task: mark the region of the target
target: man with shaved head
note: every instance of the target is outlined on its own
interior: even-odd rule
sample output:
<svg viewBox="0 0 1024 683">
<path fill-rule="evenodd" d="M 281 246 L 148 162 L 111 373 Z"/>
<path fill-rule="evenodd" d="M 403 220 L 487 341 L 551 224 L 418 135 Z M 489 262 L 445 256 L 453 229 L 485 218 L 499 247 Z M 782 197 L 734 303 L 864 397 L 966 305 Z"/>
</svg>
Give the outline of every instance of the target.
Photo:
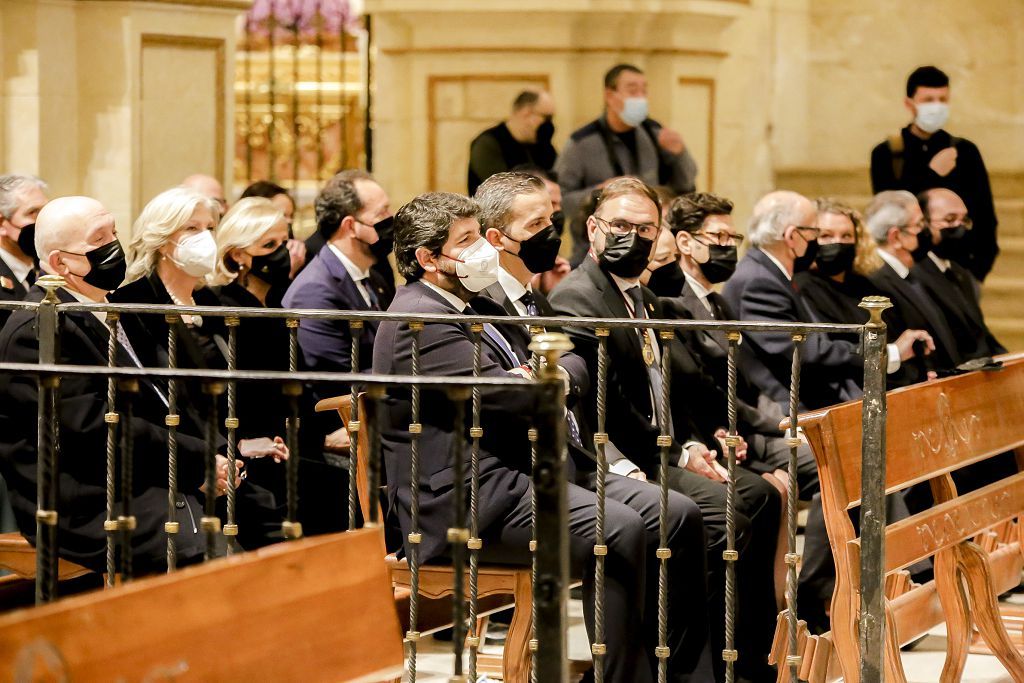
<svg viewBox="0 0 1024 683">
<path fill-rule="evenodd" d="M 58 504 L 58 540 L 60 556 L 100 572 L 105 570 L 105 459 L 107 428 L 104 415 L 119 408 L 107 404 L 107 378 L 67 375 L 61 377 L 59 411 L 61 453 Z M 125 257 L 118 240 L 113 215 L 98 201 L 85 197 L 66 197 L 53 200 L 40 211 L 36 220 L 35 246 L 44 272 L 65 279 L 56 294 L 61 303 L 100 302 L 125 279 Z M 135 455 L 135 484 L 131 510 L 138 524 L 133 534 L 134 566 L 137 574 L 159 571 L 166 566 L 167 432 L 163 421 L 168 411 L 166 387 L 155 380 L 141 379 L 138 392 L 132 399 L 134 418 L 121 422 L 120 429 L 131 429 Z M 12 503 L 20 531 L 34 544 L 36 535 L 37 423 L 38 390 L 35 376 L 0 374 L 0 472 L 11 490 Z M 177 538 L 178 563 L 201 560 L 204 547 L 195 522 L 202 516 L 200 487 L 204 481 L 205 441 L 192 435 L 201 434 L 201 419 L 184 406 L 177 438 L 179 495 L 176 502 L 180 529 Z M 58 364 L 106 366 L 109 332 L 102 313 L 66 311 L 59 316 Z M 35 311 L 16 311 L 0 332 L 0 361 L 37 364 L 41 357 Z M 116 364 L 129 367 L 141 365 L 127 337 L 117 334 Z M 25 300 L 39 302 L 46 292 L 37 285 L 30 289 Z"/>
<path fill-rule="evenodd" d="M 817 251 L 816 206 L 809 198 L 791 191 L 776 191 L 765 196 L 755 205 L 749 228 L 752 247 L 738 265 L 735 273 L 726 283 L 723 294 L 739 320 L 747 321 L 816 322 L 799 295 L 792 275 L 807 269 L 813 261 Z M 864 360 L 856 343 L 811 333 L 801 347 L 801 372 L 800 410 L 824 407 L 860 397 Z M 742 371 L 780 408 L 780 415 L 788 415 L 793 343 L 790 333 L 745 333 L 739 356 Z M 889 346 L 887 372 L 896 372 L 902 362 L 914 356 L 914 342 L 921 339 L 930 344 L 930 336 L 918 330 L 908 330 Z"/>
<path fill-rule="evenodd" d="M 974 281 L 969 270 L 954 260 L 964 251 L 973 231 L 973 223 L 963 199 L 950 189 L 937 188 L 923 191 L 918 197 L 925 224 L 931 235 L 931 248 L 925 258 L 915 264 L 911 270 L 943 312 L 955 338 L 959 355 L 966 359 L 984 358 L 1007 352 L 1005 348 L 992 334 L 987 326 L 978 300 Z"/>
</svg>

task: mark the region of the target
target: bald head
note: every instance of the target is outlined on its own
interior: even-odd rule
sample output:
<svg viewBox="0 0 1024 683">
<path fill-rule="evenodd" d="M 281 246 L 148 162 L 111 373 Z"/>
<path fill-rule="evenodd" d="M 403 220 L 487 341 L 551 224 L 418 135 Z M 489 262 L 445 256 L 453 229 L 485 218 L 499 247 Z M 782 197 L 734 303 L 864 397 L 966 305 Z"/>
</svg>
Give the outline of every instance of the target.
<svg viewBox="0 0 1024 683">
<path fill-rule="evenodd" d="M 107 229 L 112 234 L 114 222 L 113 217 L 99 201 L 85 196 L 73 196 L 53 199 L 40 210 L 36 220 L 35 245 L 44 269 L 54 272 L 48 268 L 47 257 L 51 252 L 58 251 L 85 253 L 92 248 L 90 239 Z"/>
<path fill-rule="evenodd" d="M 221 207 L 222 214 L 227 210 L 227 203 L 221 183 L 215 178 L 211 176 L 203 174 L 194 174 L 187 177 L 182 181 L 181 186 L 194 190 L 216 201 Z"/>
<path fill-rule="evenodd" d="M 940 224 L 958 222 L 967 216 L 968 210 L 963 200 L 957 193 L 945 188 L 936 188 L 922 192 L 918 197 L 922 211 L 930 224 Z"/>
<path fill-rule="evenodd" d="M 757 247 L 767 247 L 782 241 L 789 226 L 814 226 L 816 219 L 816 206 L 810 199 L 796 192 L 780 190 L 769 193 L 761 198 L 754 207 L 749 226 L 751 243 Z"/>
</svg>

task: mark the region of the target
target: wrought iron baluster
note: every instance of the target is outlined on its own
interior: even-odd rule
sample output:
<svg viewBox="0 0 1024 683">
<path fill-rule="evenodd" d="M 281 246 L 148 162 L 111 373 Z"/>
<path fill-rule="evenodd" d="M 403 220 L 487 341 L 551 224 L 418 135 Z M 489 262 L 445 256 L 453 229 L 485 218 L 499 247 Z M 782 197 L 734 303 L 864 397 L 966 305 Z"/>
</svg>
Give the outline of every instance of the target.
<svg viewBox="0 0 1024 683">
<path fill-rule="evenodd" d="M 422 427 L 420 421 L 421 388 L 415 385 L 411 388 L 411 420 L 409 427 L 411 455 L 410 459 L 411 476 L 410 531 L 407 545 L 411 578 L 411 586 L 409 617 L 409 629 L 405 636 L 409 646 L 408 653 L 408 669 L 410 683 L 416 683 L 419 633 L 418 628 L 419 584 L 419 546 L 423 537 L 419 529 L 420 504 L 419 497 L 420 463 L 419 444 Z M 412 372 L 415 377 L 421 375 L 420 346 L 420 338 L 423 327 L 423 323 L 411 322 L 409 326 L 412 336 Z"/>
<path fill-rule="evenodd" d="M 234 378 L 227 381 L 227 408 L 228 414 L 224 422 L 227 434 L 228 484 L 226 507 L 226 522 L 222 531 L 226 539 L 226 553 L 231 556 L 238 549 L 237 544 L 238 529 L 237 518 L 236 466 L 237 454 L 237 432 L 239 425 L 237 414 L 237 387 Z M 228 344 L 227 367 L 230 372 L 237 370 L 237 337 L 240 321 L 238 317 L 228 316 L 224 321 L 228 331 Z"/>
<path fill-rule="evenodd" d="M 360 427 L 359 404 L 359 396 L 360 386 L 354 383 L 350 387 L 351 402 L 350 407 L 350 422 L 345 426 L 348 431 L 350 440 L 349 453 L 348 510 L 348 529 L 353 530 L 357 528 L 357 514 L 359 502 L 357 482 L 358 476 L 358 464 L 357 459 Z M 360 343 L 364 325 L 361 320 L 351 320 L 349 324 L 351 335 L 351 366 L 352 372 L 358 372 L 360 367 Z"/>
<path fill-rule="evenodd" d="M 467 640 L 469 647 L 469 681 L 475 681 L 477 677 L 477 661 L 480 639 L 477 630 L 477 604 L 479 560 L 479 551 L 482 547 L 482 541 L 479 537 L 478 519 L 479 473 L 479 449 L 483 431 L 480 421 L 480 409 L 481 395 L 479 385 L 472 388 L 472 425 L 470 431 L 471 442 L 470 505 L 469 537 L 467 543 L 469 554 L 469 636 Z M 471 334 L 473 345 L 473 377 L 479 377 L 481 369 L 481 334 L 484 325 L 477 323 L 471 325 Z"/>
<path fill-rule="evenodd" d="M 606 432 L 606 416 L 608 357 L 607 342 L 610 330 L 606 328 L 598 328 L 594 331 L 598 339 L 597 431 L 593 438 L 598 457 L 596 489 L 596 519 L 595 523 L 596 541 L 593 552 L 595 556 L 595 613 L 594 620 L 595 639 L 591 646 L 595 683 L 604 683 L 604 658 L 606 651 L 604 634 L 605 558 L 607 554 L 604 532 L 606 491 L 605 486 L 608 470 L 605 447 L 608 442 L 608 436 Z"/>
<path fill-rule="evenodd" d="M 175 571 L 177 558 L 176 538 L 181 526 L 176 520 L 176 507 L 178 491 L 177 480 L 177 428 L 180 423 L 180 417 L 177 412 L 178 379 L 170 378 L 168 382 L 168 404 L 165 425 L 167 429 L 168 472 L 167 519 L 164 524 L 164 530 L 167 535 L 166 548 L 167 573 Z M 164 317 L 168 327 L 168 369 L 177 369 L 177 340 L 176 325 L 180 319 L 177 314 L 169 314 Z"/>
<path fill-rule="evenodd" d="M 117 463 L 116 455 L 120 415 L 117 409 L 117 379 L 110 375 L 107 384 L 107 413 L 103 416 L 107 427 L 105 469 L 105 489 L 106 511 L 104 526 L 106 541 L 106 586 L 111 588 L 115 585 L 118 572 L 117 551 L 119 526 L 114 514 L 117 487 L 115 482 Z M 107 361 L 110 368 L 116 367 L 117 339 L 119 312 L 108 312 L 105 317 L 108 330 Z"/>
<path fill-rule="evenodd" d="M 56 596 L 58 555 L 57 540 L 58 511 L 59 421 L 58 409 L 59 403 L 60 377 L 55 375 L 40 375 L 37 382 L 39 401 L 37 412 L 37 493 L 36 530 L 37 540 L 35 602 L 41 604 L 52 601 Z M 65 284 L 61 276 L 45 275 L 36 282 L 47 291 L 37 310 L 39 349 L 39 363 L 54 364 L 59 356 L 59 318 L 56 306 L 60 302 L 55 291 Z"/>
<path fill-rule="evenodd" d="M 671 380 L 670 351 L 670 342 L 675 334 L 673 330 L 662 330 L 659 335 L 663 343 L 661 347 L 661 373 L 662 387 L 658 417 L 660 433 L 656 442 L 660 448 L 659 477 L 660 502 L 659 507 L 659 546 L 656 552 L 659 563 L 658 606 L 658 645 L 655 649 L 655 655 L 658 661 L 658 683 L 667 683 L 670 649 L 667 642 L 668 628 L 668 562 L 671 557 L 671 551 L 667 545 L 668 471 L 669 453 L 673 440 L 670 428 L 671 421 L 670 386 Z M 646 335 L 646 330 L 640 330 Z"/>
<path fill-rule="evenodd" d="M 786 514 L 787 524 L 787 553 L 785 557 L 787 568 L 786 602 L 788 611 L 789 651 L 786 661 L 791 683 L 797 683 L 799 670 L 802 660 L 798 649 L 797 634 L 798 617 L 797 612 L 797 568 L 800 558 L 796 548 L 797 524 L 797 503 L 799 492 L 797 477 L 798 465 L 798 449 L 800 444 L 798 420 L 800 380 L 800 346 L 807 337 L 801 333 L 796 333 L 792 335 L 793 345 L 790 390 L 790 433 L 786 443 L 789 447 L 787 506 Z"/>
<path fill-rule="evenodd" d="M 301 538 L 303 534 L 301 523 L 298 518 L 299 499 L 298 484 L 299 473 L 298 432 L 300 427 L 298 398 L 302 395 L 302 384 L 291 380 L 282 387 L 283 393 L 288 399 L 289 411 L 290 416 L 286 424 L 286 439 L 289 455 L 286 465 L 286 519 L 282 524 L 282 530 L 285 538 L 293 540 Z M 298 368 L 298 354 L 299 350 L 298 339 L 299 319 L 287 318 L 286 323 L 289 335 L 289 372 L 294 373 Z"/>
<path fill-rule="evenodd" d="M 727 336 L 728 342 L 727 373 L 727 396 L 728 432 L 726 439 L 728 473 L 726 509 L 727 549 L 723 551 L 726 573 L 725 649 L 722 656 L 726 664 L 726 682 L 731 683 L 735 680 L 735 663 L 738 658 L 738 652 L 735 647 L 735 620 L 737 607 L 736 584 L 736 564 L 739 559 L 739 553 L 736 548 L 735 512 L 736 508 L 736 448 L 739 442 L 737 427 L 736 385 L 737 379 L 736 357 L 740 336 L 739 332 L 728 332 Z"/>
</svg>

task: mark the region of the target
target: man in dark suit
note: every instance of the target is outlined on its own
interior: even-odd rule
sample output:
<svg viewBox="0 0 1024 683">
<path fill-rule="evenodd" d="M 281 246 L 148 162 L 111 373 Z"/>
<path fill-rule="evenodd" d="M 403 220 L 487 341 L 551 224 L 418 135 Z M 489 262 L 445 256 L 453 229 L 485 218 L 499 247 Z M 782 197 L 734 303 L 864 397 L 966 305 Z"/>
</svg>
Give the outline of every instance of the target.
<svg viewBox="0 0 1024 683">
<path fill-rule="evenodd" d="M 424 375 L 465 376 L 473 374 L 473 344 L 469 328 L 457 320 L 458 313 L 495 313 L 501 309 L 485 298 L 475 300 L 491 310 L 478 311 L 466 303 L 497 279 L 497 253 L 480 234 L 476 204 L 462 196 L 433 192 L 416 198 L 400 209 L 396 217 L 396 262 L 409 283 L 398 291 L 389 311 L 400 313 L 433 313 L 451 316 L 452 322 L 427 324 L 420 334 L 421 370 Z M 526 435 L 536 408 L 531 392 L 509 388 L 482 395 L 479 496 L 479 524 L 484 542 L 480 561 L 528 564 L 531 516 L 530 447 Z M 407 389 L 390 390 L 383 412 L 382 442 L 389 488 L 404 534 L 410 531 L 410 486 L 419 486 L 422 539 L 419 559 L 427 562 L 446 553 L 446 529 L 453 525 L 452 490 L 454 471 L 450 452 L 453 428 L 468 430 L 468 424 L 454 427 L 451 402 L 436 394 L 421 402 L 420 481 L 410 482 L 410 402 Z M 657 588 L 645 584 L 647 535 L 640 514 L 609 496 L 605 527 L 607 543 L 605 607 L 606 681 L 653 681 L 653 644 L 638 635 L 656 621 L 656 615 L 644 614 L 645 594 Z M 592 630 L 594 595 L 594 493 L 569 483 L 568 498 L 571 566 L 584 577 L 585 621 Z M 375 374 L 412 374 L 411 353 L 412 335 L 407 324 L 386 322 L 379 327 L 374 350 Z M 485 324 L 481 349 L 481 377 L 531 376 L 515 348 L 497 327 Z M 697 510 L 683 506 L 680 517 L 669 519 L 671 544 L 681 551 L 702 544 Z M 682 646 L 682 629 L 670 628 L 673 652 L 671 680 L 688 680 L 682 673 L 695 665 L 682 659 L 691 652 Z M 702 596 L 702 576 L 688 584 L 686 590 Z M 623 480 L 623 489 L 639 484 Z M 463 457 L 469 458 L 469 439 Z"/>
<path fill-rule="evenodd" d="M 340 210 L 342 214 L 330 216 L 330 220 L 323 224 L 319 220 L 320 211 L 317 207 L 317 228 L 304 242 L 306 252 L 305 257 L 307 266 L 332 238 L 342 220 L 346 216 L 362 215 L 367 199 L 360 191 L 359 186 L 372 188 L 374 184 L 380 187 L 369 173 L 360 169 L 350 169 L 339 172 L 327 183 L 335 189 L 331 201 L 336 205 L 333 210 Z M 374 280 L 375 286 L 380 288 L 382 308 L 386 308 L 394 294 L 395 288 L 394 272 L 387 257 L 391 250 L 393 242 L 393 230 L 390 220 L 383 219 L 372 225 L 379 239 L 370 246 L 377 260 L 370 269 L 377 276 Z M 363 185 L 368 180 L 372 185 Z"/>
<path fill-rule="evenodd" d="M 651 257 L 660 229 L 660 203 L 654 191 L 636 178 L 622 178 L 608 183 L 587 226 L 591 249 L 587 259 L 552 291 L 549 302 L 558 314 L 583 317 L 660 319 L 664 317 L 654 294 L 638 282 Z M 656 477 L 660 458 L 659 429 L 655 406 L 661 401 L 660 357 L 667 345 L 671 358 L 684 358 L 684 351 L 675 341 L 665 342 L 649 329 L 614 328 L 609 333 L 606 425 L 610 471 L 642 479 Z M 685 408 L 693 398 L 701 399 L 701 390 L 674 366 L 672 376 L 673 396 L 668 421 L 671 435 L 669 485 L 698 504 L 703 515 L 708 538 L 709 598 L 712 606 L 713 652 L 719 651 L 722 644 L 722 586 L 724 570 L 721 553 L 725 546 L 725 471 L 714 456 L 723 446 L 714 434 L 726 421 L 723 413 L 718 424 L 709 424 Z M 779 493 L 761 477 L 742 469 L 737 470 L 737 545 L 742 552 L 738 570 L 741 584 L 751 588 L 739 601 L 739 649 L 748 655 L 740 659 L 738 672 L 753 679 L 774 678 L 764 660 L 770 645 L 776 612 L 772 582 L 772 569 L 780 511 Z M 590 329 L 569 329 L 578 353 L 586 359 L 592 376 L 597 376 L 598 340 Z M 596 391 L 591 391 L 586 402 L 586 423 L 596 432 L 597 416 Z"/>
<path fill-rule="evenodd" d="M 792 275 L 809 267 L 817 251 L 816 209 L 813 202 L 795 192 L 777 191 L 764 196 L 756 205 L 750 224 L 751 247 L 724 288 L 723 295 L 738 319 L 746 321 L 799 322 L 817 322 L 798 296 Z M 819 408 L 858 398 L 861 392 L 857 377 L 863 374 L 863 358 L 858 344 L 842 339 L 833 339 L 821 334 L 809 334 L 800 347 L 801 373 L 799 410 Z M 789 415 L 793 340 L 789 333 L 753 333 L 745 335 L 740 350 L 740 368 L 771 400 L 778 404 L 784 415 Z M 914 356 L 913 342 L 927 338 L 927 334 L 914 329 L 900 334 L 888 348 L 887 372 L 898 371 L 901 363 Z"/>
<path fill-rule="evenodd" d="M 918 198 L 931 237 L 932 247 L 926 258 L 913 265 L 912 272 L 945 315 L 955 339 L 959 354 L 966 359 L 985 358 L 1005 353 L 1006 349 L 991 333 L 985 322 L 970 271 L 955 261 L 956 253 L 964 249 L 964 242 L 970 235 L 973 225 L 963 200 L 951 189 L 937 188 L 922 192 Z"/>
<path fill-rule="evenodd" d="M 390 270 L 386 255 L 391 251 L 390 238 L 379 235 L 375 226 L 390 228 L 392 217 L 388 195 L 368 173 L 347 171 L 337 175 L 328 182 L 317 197 L 315 205 L 318 233 L 327 237 L 327 243 L 298 275 L 289 287 L 283 299 L 285 308 L 354 311 L 384 310 L 390 302 L 394 290 L 373 268 L 381 261 Z M 299 326 L 298 337 L 303 367 L 313 371 L 344 372 L 367 369 L 371 361 L 376 323 L 365 322 L 360 336 L 358 369 L 352 366 L 352 336 L 349 323 L 342 320 L 302 319 Z M 325 435 L 328 450 L 346 449 L 349 442 L 347 433 L 336 417 L 320 416 L 319 428 Z M 314 398 L 318 400 L 348 392 L 348 386 L 333 384 L 313 386 Z"/>
<path fill-rule="evenodd" d="M 45 192 L 47 185 L 36 176 L 12 175 L 0 175 L 0 301 L 22 301 L 38 275 L 34 249 L 34 225 L 39 212 L 48 200 Z M 0 326 L 8 318 L 10 311 L 0 310 Z"/>
<path fill-rule="evenodd" d="M 955 338 L 943 313 L 933 300 L 918 277 L 911 272 L 914 264 L 927 258 L 931 245 L 931 235 L 925 225 L 921 209 L 913 195 L 906 191 L 884 191 L 874 197 L 866 212 L 865 223 L 868 231 L 878 246 L 877 252 L 884 264 L 868 278 L 872 283 L 894 306 L 883 313 L 889 339 L 897 338 L 909 330 L 921 330 L 930 338 L 931 353 L 911 358 L 889 377 L 890 386 L 904 386 L 926 380 L 930 373 L 949 371 L 963 361 L 957 350 Z"/>
<path fill-rule="evenodd" d="M 104 415 L 115 408 L 107 405 L 107 378 L 66 376 L 61 379 L 59 410 L 60 436 L 64 454 L 60 461 L 58 512 L 60 556 L 98 571 L 105 571 L 105 472 L 103 467 L 107 430 Z M 62 276 L 66 284 L 56 292 L 61 302 L 101 302 L 124 279 L 124 256 L 116 237 L 113 216 L 97 201 L 83 197 L 68 197 L 52 201 L 39 213 L 35 241 L 44 272 Z M 166 565 L 167 463 L 166 388 L 156 382 L 143 379 L 133 401 L 134 417 L 119 428 L 131 428 L 135 455 L 134 492 L 131 509 L 138 523 L 133 535 L 135 573 L 158 572 Z M 30 542 L 35 542 L 38 389 L 35 377 L 0 374 L 0 466 L 9 485 L 19 527 Z M 185 411 L 177 437 L 178 457 L 178 562 L 184 564 L 202 559 L 204 545 L 197 523 L 203 513 L 201 489 L 207 448 L 205 441 L 190 434 L 203 434 L 201 426 L 190 424 Z M 58 363 L 97 366 L 107 365 L 108 329 L 99 314 L 66 312 L 61 317 Z M 0 357 L 4 362 L 39 363 L 39 346 L 34 311 L 15 312 L 0 333 Z M 138 367 L 138 357 L 128 340 L 119 336 L 117 348 L 118 364 Z M 218 457 L 218 495 L 226 488 L 226 458 Z M 37 285 L 29 292 L 28 301 L 40 301 L 45 293 Z"/>
<path fill-rule="evenodd" d="M 478 189 L 474 200 L 480 205 L 481 225 L 487 239 L 499 252 L 498 282 L 482 290 L 470 303 L 479 311 L 487 304 L 497 304 L 508 314 L 518 316 L 553 316 L 554 312 L 546 297 L 530 285 L 534 276 L 553 267 L 561 242 L 551 220 L 554 207 L 542 180 L 527 173 L 510 172 L 492 175 Z M 574 465 L 576 484 L 592 490 L 596 483 L 596 456 L 586 444 L 592 443 L 592 435 L 587 431 L 580 401 L 592 387 L 586 360 L 571 352 L 562 356 L 560 363 L 570 377 L 570 389 L 567 397 L 569 433 L 578 437 L 569 439 L 569 453 Z M 671 586 L 694 586 L 705 580 L 704 562 L 692 559 L 704 557 L 703 529 L 696 506 L 676 491 L 669 491 L 668 519 L 681 519 L 691 526 L 690 533 L 673 533 L 668 543 L 676 547 L 672 557 L 686 557 L 687 561 L 671 565 Z M 653 560 L 658 545 L 660 496 L 656 487 L 611 473 L 606 480 L 607 497 L 627 505 L 641 514 L 647 533 L 647 587 L 658 584 L 658 563 Z M 669 667 L 674 669 L 703 655 L 699 671 L 693 671 L 694 680 L 712 675 L 710 653 L 707 649 L 707 615 L 701 610 L 681 609 L 683 603 L 674 596 L 669 600 L 669 620 L 673 631 L 685 630 L 685 637 L 677 640 L 682 643 Z M 510 324 L 499 327 L 522 358 L 529 358 L 529 335 L 526 326 Z M 645 610 L 649 616 L 657 613 L 657 590 L 647 590 Z M 684 545 L 685 538 L 702 539 L 690 547 Z"/>
</svg>

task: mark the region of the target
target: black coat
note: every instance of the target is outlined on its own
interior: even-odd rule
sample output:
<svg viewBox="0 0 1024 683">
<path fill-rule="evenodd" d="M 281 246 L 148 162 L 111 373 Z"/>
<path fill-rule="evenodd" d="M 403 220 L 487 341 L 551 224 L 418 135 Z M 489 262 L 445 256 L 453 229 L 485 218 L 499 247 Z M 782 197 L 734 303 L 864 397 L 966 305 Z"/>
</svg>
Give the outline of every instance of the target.
<svg viewBox="0 0 1024 683">
<path fill-rule="evenodd" d="M 739 321 L 813 322 L 814 318 L 797 295 L 796 288 L 766 253 L 757 248 L 751 248 L 739 263 L 736 271 L 725 285 L 723 295 Z M 822 334 L 809 334 L 800 349 L 801 359 L 800 410 L 819 408 L 857 398 L 861 395 L 858 379 L 863 375 L 863 356 L 858 345 L 844 340 L 833 340 Z M 784 415 L 788 415 L 793 343 L 790 333 L 759 333 L 745 333 L 739 356 L 741 371 L 766 394 L 780 405 Z"/>
<path fill-rule="evenodd" d="M 957 351 L 955 339 L 943 313 L 912 273 L 904 280 L 891 266 L 886 263 L 868 278 L 881 293 L 889 298 L 893 306 L 882 314 L 887 327 L 888 340 L 892 342 L 908 329 L 926 330 L 931 336 L 935 345 L 935 351 L 927 356 L 918 356 L 902 364 L 900 370 L 888 378 L 889 386 L 904 386 L 925 380 L 928 370 L 948 370 L 963 362 Z"/>
<path fill-rule="evenodd" d="M 924 287 L 934 302 L 943 312 L 955 338 L 959 355 L 965 359 L 983 358 L 1005 353 L 1006 349 L 991 333 L 985 322 L 983 314 L 975 293 L 971 275 L 967 269 L 955 262 L 951 262 L 948 270 L 943 273 L 932 258 L 926 258 L 914 266 L 911 273 Z"/>
<path fill-rule="evenodd" d="M 60 556 L 98 571 L 105 571 L 105 461 L 107 426 L 103 417 L 110 409 L 107 404 L 107 379 L 102 377 L 67 376 L 61 377 L 59 409 L 61 451 L 58 506 Z M 168 459 L 167 454 L 166 406 L 160 399 L 161 387 L 143 378 L 133 404 L 134 416 L 130 423 L 134 442 L 134 495 L 131 509 L 138 522 L 132 538 L 137 573 L 156 571 L 165 564 Z M 35 542 L 38 389 L 35 377 L 0 374 L 0 468 L 8 485 L 19 528 L 31 542 Z M 194 524 L 203 512 L 196 493 L 203 482 L 207 449 L 205 441 L 192 435 L 202 433 L 202 426 L 194 424 L 184 412 L 177 436 L 178 460 L 178 486 L 186 506 L 179 509 L 177 547 L 182 562 L 202 557 L 204 543 Z M 107 327 L 91 313 L 70 313 L 61 315 L 59 362 L 72 365 L 107 366 Z M 21 311 L 14 313 L 0 334 L 0 357 L 4 362 L 39 363 L 39 352 L 35 312 Z M 122 346 L 118 345 L 118 365 L 135 366 Z M 41 301 L 44 291 L 33 286 L 25 300 Z M 62 303 L 75 302 L 65 290 L 57 290 Z"/>
<path fill-rule="evenodd" d="M 527 434 L 536 405 L 534 392 L 513 388 L 482 392 L 481 403 L 481 423 L 484 434 L 480 441 L 479 525 L 484 531 L 520 503 L 529 490 L 530 448 Z M 465 425 L 454 425 L 454 410 L 450 401 L 438 392 L 425 391 L 422 396 L 419 420 L 423 427 L 419 440 L 420 468 L 418 485 L 420 493 L 420 518 L 423 540 L 420 546 L 420 559 L 424 562 L 441 554 L 447 545 L 446 532 L 454 520 L 452 501 L 455 469 L 451 451 L 454 429 L 463 429 L 465 440 L 464 456 L 468 502 L 471 408 L 467 402 Z M 404 538 L 410 531 L 411 450 L 409 428 L 411 417 L 410 392 L 404 387 L 391 388 L 381 412 L 381 442 L 387 477 L 390 504 L 397 512 Z M 456 321 L 426 324 L 420 335 L 420 366 L 422 376 L 473 376 L 473 343 L 469 326 Z M 373 373 L 385 375 L 412 375 L 412 335 L 407 324 L 389 321 L 381 323 L 374 344 Z M 444 298 L 418 280 L 400 288 L 388 310 L 395 313 L 427 313 L 449 315 L 460 313 Z M 481 349 L 481 377 L 508 377 L 509 362 L 484 334 Z"/>
<path fill-rule="evenodd" d="M 864 297 L 878 294 L 877 290 L 866 277 L 849 271 L 843 282 L 838 282 L 816 271 L 805 271 L 795 275 L 794 279 L 799 289 L 799 295 L 816 322 L 843 324 L 866 324 L 870 316 L 866 310 L 858 306 Z M 859 335 L 852 334 L 837 337 L 856 343 Z"/>
<path fill-rule="evenodd" d="M 607 343 L 608 356 L 606 402 L 606 431 L 610 439 L 628 459 L 653 476 L 659 462 L 661 449 L 656 443 L 661 429 L 652 423 L 654 413 L 647 365 L 643 358 L 641 341 L 634 328 L 611 328 Z M 578 317 L 629 318 L 629 313 L 617 285 L 592 258 L 586 258 L 579 267 L 570 273 L 550 294 L 550 303 L 557 315 Z M 672 363 L 671 390 L 675 438 L 670 448 L 670 460 L 677 459 L 681 453 L 681 443 L 692 439 L 711 444 L 714 438 L 695 423 L 690 415 L 675 409 L 686 404 L 678 399 L 685 394 L 697 398 L 697 393 L 678 365 L 685 354 L 674 340 L 667 342 L 659 339 L 663 353 L 667 343 Z M 598 376 L 598 339 L 591 329 L 574 327 L 566 330 L 575 345 L 575 350 L 586 362 L 593 382 Z M 585 422 L 591 433 L 597 432 L 597 386 L 588 393 L 585 403 Z M 646 288 L 641 288 L 649 319 L 664 319 L 656 296 Z"/>
<path fill-rule="evenodd" d="M 17 278 L 13 272 L 4 260 L 0 258 L 0 301 L 20 301 L 24 300 L 27 294 L 27 289 Z M 6 310 L 0 309 L 0 325 L 1 327 L 10 315 L 10 311 Z"/>
</svg>

